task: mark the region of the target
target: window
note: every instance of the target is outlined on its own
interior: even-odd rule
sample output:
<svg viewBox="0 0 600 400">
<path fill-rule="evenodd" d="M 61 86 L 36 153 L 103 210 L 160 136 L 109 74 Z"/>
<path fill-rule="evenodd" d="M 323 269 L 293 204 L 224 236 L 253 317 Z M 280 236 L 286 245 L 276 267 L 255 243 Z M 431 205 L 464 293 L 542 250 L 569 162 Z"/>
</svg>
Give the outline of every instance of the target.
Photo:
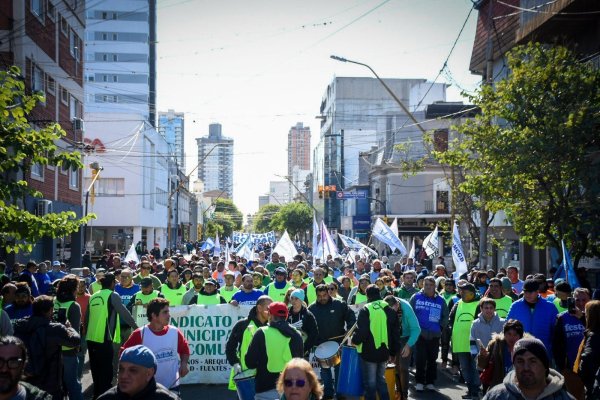
<svg viewBox="0 0 600 400">
<path fill-rule="evenodd" d="M 103 75 L 103 82 L 108 82 L 108 75 Z"/>
<path fill-rule="evenodd" d="M 118 14 L 115 12 L 112 13 L 112 18 L 113 20 L 117 20 L 118 18 Z"/>
<path fill-rule="evenodd" d="M 66 19 L 62 16 L 60 16 L 60 24 L 61 32 L 66 36 L 68 36 L 69 32 L 69 25 Z"/>
<path fill-rule="evenodd" d="M 113 33 L 112 35 L 112 39 L 113 41 L 117 41 L 118 40 L 118 36 L 117 33 Z"/>
<path fill-rule="evenodd" d="M 75 168 L 71 168 L 70 170 L 69 177 L 69 187 L 72 189 L 78 189 L 79 187 L 79 169 Z"/>
<path fill-rule="evenodd" d="M 49 19 L 54 22 L 56 21 L 56 11 L 54 6 L 49 0 L 48 5 L 47 14 Z"/>
<path fill-rule="evenodd" d="M 43 22 L 44 18 L 44 0 L 31 0 L 30 7 L 32 13 L 37 16 L 40 21 Z"/>
<path fill-rule="evenodd" d="M 69 106 L 70 112 L 70 119 L 71 121 L 76 118 L 80 118 L 79 106 L 79 102 L 74 96 L 70 96 L 70 108 Z"/>
<path fill-rule="evenodd" d="M 118 56 L 117 54 L 114 54 L 113 53 L 112 58 L 114 62 L 118 61 Z"/>
<path fill-rule="evenodd" d="M 44 178 L 44 166 L 40 164 L 35 164 L 31 166 L 31 177 L 34 179 L 39 180 L 43 180 Z"/>
<path fill-rule="evenodd" d="M 95 181 L 95 190 L 96 196 L 100 197 L 104 196 L 109 197 L 124 197 L 124 178 L 103 178 Z M 88 188 L 91 183 L 91 178 L 85 178 L 84 187 Z"/>
<path fill-rule="evenodd" d="M 63 104 L 68 105 L 69 103 L 69 93 L 67 89 L 61 86 L 61 94 L 60 92 L 61 101 Z"/>
<path fill-rule="evenodd" d="M 67 175 L 70 169 L 68 165 L 62 164 L 60 170 L 61 174 L 63 175 Z"/>
<path fill-rule="evenodd" d="M 118 82 L 118 77 L 117 75 L 113 75 L 112 77 L 112 81 L 114 82 Z"/>
<path fill-rule="evenodd" d="M 56 89 L 55 90 L 56 84 L 54 78 L 53 78 L 49 75 L 47 75 L 47 91 L 51 94 L 55 95 Z"/>
<path fill-rule="evenodd" d="M 102 19 L 104 20 L 108 19 L 108 13 L 106 12 L 102 12 Z"/>
<path fill-rule="evenodd" d="M 108 34 L 106 33 L 102 33 L 102 40 L 108 40 Z"/>
<path fill-rule="evenodd" d="M 102 57 L 103 61 L 108 61 L 108 54 L 103 54 Z"/>
<path fill-rule="evenodd" d="M 33 64 L 32 71 L 32 90 L 38 92 L 44 92 L 44 74 L 42 70 L 38 67 L 34 65 Z"/>
<path fill-rule="evenodd" d="M 69 37 L 70 50 L 70 54 L 77 60 L 79 61 L 80 57 L 79 56 L 79 39 L 75 32 L 72 30 L 70 30 Z"/>
<path fill-rule="evenodd" d="M 94 82 L 95 80 L 95 78 L 93 74 L 90 74 L 86 76 L 86 81 L 90 82 Z"/>
<path fill-rule="evenodd" d="M 103 102 L 106 103 L 116 103 L 117 101 L 117 97 L 113 95 L 103 95 Z"/>
</svg>

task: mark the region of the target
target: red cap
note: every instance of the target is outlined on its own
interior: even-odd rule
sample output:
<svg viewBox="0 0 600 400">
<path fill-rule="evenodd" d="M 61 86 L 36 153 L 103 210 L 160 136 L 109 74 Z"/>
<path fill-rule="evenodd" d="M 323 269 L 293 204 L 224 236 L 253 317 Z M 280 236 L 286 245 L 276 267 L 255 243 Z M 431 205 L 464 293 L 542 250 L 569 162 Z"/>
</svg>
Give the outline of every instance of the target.
<svg viewBox="0 0 600 400">
<path fill-rule="evenodd" d="M 287 318 L 288 316 L 288 309 L 284 302 L 272 302 L 269 306 L 268 310 L 271 315 L 281 317 Z"/>
</svg>

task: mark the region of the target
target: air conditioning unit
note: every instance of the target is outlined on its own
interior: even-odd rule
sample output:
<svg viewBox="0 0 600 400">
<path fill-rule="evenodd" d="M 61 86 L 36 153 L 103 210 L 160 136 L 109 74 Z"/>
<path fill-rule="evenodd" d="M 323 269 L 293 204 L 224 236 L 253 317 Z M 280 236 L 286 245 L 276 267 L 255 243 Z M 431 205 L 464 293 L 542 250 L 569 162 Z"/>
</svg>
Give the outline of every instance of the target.
<svg viewBox="0 0 600 400">
<path fill-rule="evenodd" d="M 46 200 L 39 200 L 37 201 L 36 212 L 37 216 L 43 216 L 49 213 L 52 213 L 52 201 Z"/>
<path fill-rule="evenodd" d="M 84 124 L 82 119 L 80 118 L 74 118 L 72 121 L 73 129 L 76 130 L 83 130 L 83 128 Z"/>
</svg>

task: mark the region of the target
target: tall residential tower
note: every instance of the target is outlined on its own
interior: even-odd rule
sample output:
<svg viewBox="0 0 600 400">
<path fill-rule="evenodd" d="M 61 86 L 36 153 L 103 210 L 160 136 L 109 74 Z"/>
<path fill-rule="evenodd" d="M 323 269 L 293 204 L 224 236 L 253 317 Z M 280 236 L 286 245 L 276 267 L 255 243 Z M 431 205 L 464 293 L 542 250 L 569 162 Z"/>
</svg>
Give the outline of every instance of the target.
<svg viewBox="0 0 600 400">
<path fill-rule="evenodd" d="M 197 138 L 198 156 L 198 178 L 204 182 L 204 188 L 206 192 L 216 190 L 222 191 L 223 195 L 220 197 L 233 198 L 233 152 L 234 140 L 223 136 L 221 123 L 209 124 L 209 133 L 208 137 Z"/>
<path fill-rule="evenodd" d="M 169 147 L 169 153 L 172 154 L 179 169 L 185 172 L 185 160 L 184 141 L 185 137 L 184 132 L 184 113 L 179 113 L 169 108 L 168 112 L 158 112 L 158 131 L 165 139 Z"/>
<path fill-rule="evenodd" d="M 302 122 L 298 122 L 296 125 L 291 127 L 288 133 L 288 166 L 287 173 L 289 184 L 288 197 L 290 201 L 297 195 L 299 191 L 305 192 L 305 180 L 310 171 L 310 146 L 311 136 L 310 127 L 304 127 Z"/>
</svg>

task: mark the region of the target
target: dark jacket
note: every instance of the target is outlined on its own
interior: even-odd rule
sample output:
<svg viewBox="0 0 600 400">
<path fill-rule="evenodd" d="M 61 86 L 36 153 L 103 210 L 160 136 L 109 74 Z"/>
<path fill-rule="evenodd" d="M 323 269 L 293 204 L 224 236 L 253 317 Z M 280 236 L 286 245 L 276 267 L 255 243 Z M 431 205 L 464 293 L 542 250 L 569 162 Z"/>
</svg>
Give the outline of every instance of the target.
<svg viewBox="0 0 600 400">
<path fill-rule="evenodd" d="M 133 396 L 130 396 L 120 391 L 117 386 L 114 387 L 106 391 L 105 393 L 98 397 L 98 400 L 171 400 L 180 400 L 180 397 L 167 389 L 162 385 L 156 382 L 154 378 L 152 378 L 144 389 L 139 393 Z"/>
<path fill-rule="evenodd" d="M 265 326 L 267 324 L 261 324 L 257 317 L 257 310 L 255 305 L 250 311 L 247 318 L 238 321 L 233 327 L 226 345 L 226 356 L 229 363 L 232 366 L 237 363 L 241 363 L 238 356 L 238 352 L 242 342 L 244 333 L 244 332 L 252 320 L 257 327 Z"/>
<path fill-rule="evenodd" d="M 217 290 L 210 294 L 206 293 L 204 288 L 203 287 L 199 293 L 200 294 L 204 296 L 217 296 L 220 298 L 219 303 L 222 304 L 226 304 L 227 302 L 219 293 Z M 197 304 L 198 299 L 198 295 L 196 293 L 190 300 L 188 304 L 193 305 Z"/>
<path fill-rule="evenodd" d="M 592 393 L 596 376 L 596 374 L 600 367 L 600 335 L 590 332 L 585 334 L 584 345 L 581 355 L 578 373 L 586 388 L 586 393 Z"/>
<path fill-rule="evenodd" d="M 43 349 L 44 353 L 39 355 L 28 354 L 28 363 L 37 365 L 40 373 L 34 376 L 26 377 L 26 381 L 47 392 L 52 395 L 60 395 L 62 391 L 62 346 L 77 347 L 80 343 L 80 337 L 78 332 L 59 323 L 55 323 L 43 317 L 34 316 L 15 321 L 14 334 L 25 343 L 29 343 L 36 331 L 43 330 L 43 334 L 37 337 L 44 337 Z"/>
<path fill-rule="evenodd" d="M 514 380 L 515 376 L 515 371 L 511 370 L 506 376 L 501 384 L 497 385 L 488 392 L 482 400 L 523 400 L 524 396 Z M 564 378 L 559 373 L 552 369 L 551 368 L 548 377 L 548 384 L 542 393 L 538 397 L 539 400 L 575 400 L 566 390 L 564 383 Z"/>
<path fill-rule="evenodd" d="M 255 334 L 251 342 L 245 357 L 245 361 L 248 368 L 257 369 L 255 380 L 255 387 L 256 393 L 260 393 L 274 389 L 280 373 L 272 373 L 267 370 L 268 357 L 265 342 L 265 336 L 262 330 L 258 330 Z M 303 357 L 303 344 L 301 336 L 296 329 L 292 327 L 285 321 L 269 322 L 269 326 L 277 329 L 285 336 L 290 338 L 289 347 L 292 358 Z"/>
<path fill-rule="evenodd" d="M 387 306 L 383 308 L 387 318 L 387 327 L 388 345 L 383 344 L 378 348 L 375 347 L 374 338 L 370 328 L 370 314 L 367 307 L 362 308 L 359 312 L 357 322 L 357 328 L 353 334 L 352 341 L 355 344 L 362 344 L 362 349 L 360 354 L 362 359 L 369 362 L 379 363 L 387 361 L 390 356 L 395 356 L 400 347 L 400 327 L 397 313 L 391 307 Z"/>
<path fill-rule="evenodd" d="M 315 317 L 319 333 L 317 345 L 329 340 L 333 340 L 340 343 L 343 337 L 356 321 L 356 317 L 354 313 L 345 302 L 335 299 L 330 298 L 327 304 L 321 304 L 317 301 L 309 306 L 308 309 Z"/>
<path fill-rule="evenodd" d="M 303 305 L 299 313 L 295 314 L 292 307 L 290 307 L 287 322 L 291 324 L 291 325 L 298 324 L 299 321 L 302 321 L 300 330 L 304 332 L 308 336 L 304 344 L 304 353 L 306 357 L 312 348 L 316 345 L 318 339 L 319 331 L 317 325 L 316 320 L 313 314 Z"/>
</svg>

